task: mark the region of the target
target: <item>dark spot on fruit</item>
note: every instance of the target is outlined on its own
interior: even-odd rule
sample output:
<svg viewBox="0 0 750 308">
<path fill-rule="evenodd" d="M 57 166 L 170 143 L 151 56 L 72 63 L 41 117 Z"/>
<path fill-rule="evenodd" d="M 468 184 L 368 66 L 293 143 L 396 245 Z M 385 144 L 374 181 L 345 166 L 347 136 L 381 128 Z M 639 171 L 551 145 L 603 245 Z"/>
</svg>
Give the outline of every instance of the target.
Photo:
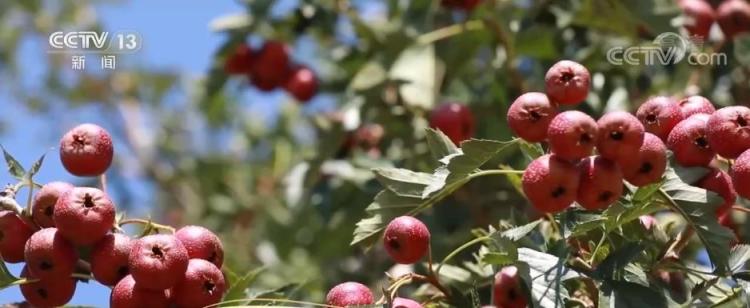
<svg viewBox="0 0 750 308">
<path fill-rule="evenodd" d="M 85 145 L 85 138 L 82 136 L 76 134 L 76 135 L 73 136 L 73 141 L 74 145 L 81 147 Z"/>
<path fill-rule="evenodd" d="M 41 298 L 46 299 L 48 297 L 48 293 L 45 289 L 41 288 L 36 289 L 37 293 Z"/>
<path fill-rule="evenodd" d="M 4 237 L 4 235 L 2 231 L 0 231 L 0 241 L 2 241 Z"/>
<path fill-rule="evenodd" d="M 398 241 L 395 237 L 391 237 L 387 239 L 389 247 L 390 247 L 395 250 L 400 250 L 400 245 Z"/>
<path fill-rule="evenodd" d="M 46 261 L 42 261 L 39 266 L 40 269 L 45 271 L 50 270 L 54 267 L 52 263 Z"/>
<path fill-rule="evenodd" d="M 553 198 L 556 198 L 561 196 L 565 194 L 566 190 L 563 186 L 559 186 L 553 190 L 551 195 L 552 195 Z"/>
<path fill-rule="evenodd" d="M 623 139 L 624 135 L 621 131 L 612 131 L 610 134 L 610 138 L 614 140 L 618 140 L 618 141 Z"/>
<path fill-rule="evenodd" d="M 213 292 L 215 288 L 215 284 L 213 282 L 209 281 L 205 281 L 203 285 L 203 288 L 208 292 L 206 293 L 211 293 Z"/>
<path fill-rule="evenodd" d="M 610 200 L 614 194 L 612 192 L 608 191 L 603 191 L 605 192 L 600 193 L 598 199 L 599 201 L 604 202 Z"/>
<path fill-rule="evenodd" d="M 95 206 L 95 204 L 93 200 L 93 197 L 89 194 L 85 194 L 84 199 L 83 205 L 87 208 L 91 208 Z"/>
<path fill-rule="evenodd" d="M 534 110 L 529 112 L 532 122 L 535 122 L 541 119 L 542 117 L 542 115 L 538 113 L 538 112 Z"/>
<path fill-rule="evenodd" d="M 748 125 L 747 121 L 746 120 L 743 116 L 739 115 L 738 115 L 736 120 L 737 124 L 741 127 L 744 127 Z"/>
<path fill-rule="evenodd" d="M 651 172 L 653 168 L 652 164 L 648 162 L 644 162 L 640 167 L 638 171 L 640 173 L 649 173 Z"/>
<path fill-rule="evenodd" d="M 153 247 L 152 247 L 151 251 L 153 255 L 159 258 L 164 258 L 164 254 L 161 248 L 155 246 Z"/>
<path fill-rule="evenodd" d="M 648 114 L 645 119 L 648 124 L 655 124 L 657 121 L 657 116 L 654 114 Z"/>
<path fill-rule="evenodd" d="M 117 273 L 118 277 L 122 277 L 121 278 L 126 276 L 129 274 L 129 270 L 127 266 L 122 266 L 118 268 Z"/>
<path fill-rule="evenodd" d="M 49 206 L 45 208 L 43 212 L 45 216 L 52 217 L 52 216 L 54 213 L 54 206 Z"/>
<path fill-rule="evenodd" d="M 515 288 L 510 288 L 507 293 L 507 297 L 509 301 L 514 301 L 518 296 L 517 292 L 516 292 Z"/>
<path fill-rule="evenodd" d="M 571 81 L 575 76 L 576 75 L 571 72 L 563 72 L 560 77 L 561 81 L 565 83 L 567 83 Z"/>
<path fill-rule="evenodd" d="M 585 144 L 592 142 L 593 140 L 592 136 L 588 133 L 584 133 L 580 135 L 580 143 Z"/>
<path fill-rule="evenodd" d="M 217 255 L 216 251 L 212 251 L 211 255 L 208 257 L 208 261 L 212 262 L 213 264 L 216 259 L 217 259 Z"/>
<path fill-rule="evenodd" d="M 695 139 L 695 144 L 699 147 L 705 149 L 709 148 L 709 144 L 705 136 L 701 136 Z"/>
</svg>

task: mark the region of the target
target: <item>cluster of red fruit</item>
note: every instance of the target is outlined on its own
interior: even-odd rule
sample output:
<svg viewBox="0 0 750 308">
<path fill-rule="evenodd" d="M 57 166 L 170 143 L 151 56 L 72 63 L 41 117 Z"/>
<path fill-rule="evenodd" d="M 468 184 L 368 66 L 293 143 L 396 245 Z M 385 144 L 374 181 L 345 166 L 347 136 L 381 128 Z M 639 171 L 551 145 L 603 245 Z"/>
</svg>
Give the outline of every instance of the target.
<svg viewBox="0 0 750 308">
<path fill-rule="evenodd" d="M 684 24 L 684 28 L 692 35 L 704 38 L 708 36 L 712 25 L 717 22 L 725 36 L 730 39 L 741 33 L 750 32 L 750 5 L 744 0 L 727 0 L 722 2 L 716 10 L 705 0 L 679 0 L 678 3 L 682 10 L 685 17 L 688 17 Z"/>
<path fill-rule="evenodd" d="M 110 300 L 111 307 L 203 307 L 220 301 L 226 288 L 224 276 L 220 269 L 223 261 L 223 249 L 219 238 L 209 230 L 198 226 L 186 226 L 171 234 L 155 234 L 132 238 L 123 233 L 116 221 L 115 205 L 104 191 L 90 187 L 78 187 L 62 182 L 52 182 L 43 186 L 33 199 L 31 211 L 16 212 L 0 211 L 0 253 L 4 261 L 12 263 L 27 262 L 20 275 L 27 280 L 19 286 L 29 304 L 38 307 L 51 307 L 65 305 L 72 297 L 76 288 L 76 279 L 89 277 L 84 273 L 90 271 L 96 281 L 113 287 Z M 113 153 L 112 139 L 107 131 L 95 124 L 83 124 L 74 128 L 63 136 L 60 147 L 60 158 L 67 171 L 78 176 L 101 176 L 111 165 Z"/>
<path fill-rule="evenodd" d="M 400 264 L 412 264 L 417 262 L 429 253 L 430 245 L 430 231 L 423 222 L 411 216 L 401 216 L 392 220 L 386 227 L 383 240 L 384 248 L 393 261 Z M 507 266 L 500 270 L 495 277 L 494 294 L 494 306 L 499 307 L 526 307 L 527 301 L 522 292 L 518 271 L 515 266 Z M 365 285 L 355 282 L 345 282 L 336 286 L 329 291 L 326 298 L 327 304 L 342 307 L 374 304 L 373 294 Z M 392 300 L 393 308 L 419 308 L 424 307 L 417 302 L 406 298 L 397 297 Z"/>
<path fill-rule="evenodd" d="M 272 91 L 281 87 L 300 102 L 308 102 L 318 91 L 318 80 L 314 72 L 306 66 L 294 63 L 290 59 L 288 46 L 284 42 L 274 41 L 266 41 L 260 49 L 256 51 L 246 43 L 239 44 L 226 59 L 224 69 L 227 74 L 234 75 L 245 75 L 255 87 L 262 91 Z"/>
<path fill-rule="evenodd" d="M 586 98 L 589 88 L 589 71 L 576 62 L 564 60 L 555 64 L 545 75 L 546 93 L 531 92 L 523 94 L 514 101 L 507 114 L 509 126 L 521 138 L 530 142 L 547 141 L 551 153 L 540 157 L 530 163 L 523 175 L 523 190 L 534 207 L 543 212 L 552 213 L 564 210 L 575 201 L 585 208 L 591 210 L 606 208 L 621 196 L 623 189 L 623 179 L 636 186 L 642 186 L 660 181 L 667 164 L 666 149 L 672 150 L 676 163 L 690 167 L 697 166 L 710 167 L 712 172 L 695 184 L 718 193 L 725 201 L 719 212 L 720 216 L 726 213 L 736 199 L 735 187 L 741 196 L 750 196 L 750 151 L 746 151 L 750 146 L 750 108 L 743 106 L 732 106 L 715 110 L 708 98 L 693 96 L 678 100 L 670 97 L 658 96 L 650 98 L 639 107 L 635 115 L 621 111 L 605 113 L 597 122 L 583 112 L 573 110 L 558 112 L 559 105 L 576 105 Z M 717 154 L 725 159 L 737 159 L 731 169 L 731 176 L 717 167 Z M 595 147 L 598 155 L 590 156 Z"/>
<path fill-rule="evenodd" d="M 480 4 L 481 0 L 442 0 L 441 5 L 447 8 L 464 10 L 466 11 L 470 11 Z"/>
</svg>

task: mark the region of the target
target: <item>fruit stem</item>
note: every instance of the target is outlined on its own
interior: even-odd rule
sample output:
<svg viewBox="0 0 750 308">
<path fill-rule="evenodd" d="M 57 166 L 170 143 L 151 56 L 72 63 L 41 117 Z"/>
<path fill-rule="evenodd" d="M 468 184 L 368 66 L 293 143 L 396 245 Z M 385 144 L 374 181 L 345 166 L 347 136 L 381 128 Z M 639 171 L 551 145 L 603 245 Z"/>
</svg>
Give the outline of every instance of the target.
<svg viewBox="0 0 750 308">
<path fill-rule="evenodd" d="M 669 247 L 662 258 L 663 259 L 675 258 L 679 258 L 680 253 L 685 247 L 689 242 L 689 241 L 695 233 L 695 229 L 690 226 L 686 226 L 686 228 L 681 231 L 677 236 L 674 241 Z"/>
<path fill-rule="evenodd" d="M 515 174 L 520 174 L 524 173 L 524 170 L 518 170 L 496 169 L 492 169 L 490 170 L 483 170 L 473 173 L 469 176 L 469 179 L 490 175 L 496 175 Z"/>
<path fill-rule="evenodd" d="M 233 303 L 237 303 L 240 305 L 232 306 L 223 306 L 226 307 L 247 307 L 248 302 L 253 302 L 282 303 L 295 304 L 309 306 L 317 307 L 334 308 L 342 308 L 338 306 L 317 303 L 285 299 L 273 298 L 248 298 L 244 299 L 229 300 L 224 301 L 206 306 L 203 308 L 216 307 L 223 305 Z"/>
<path fill-rule="evenodd" d="M 174 234 L 175 230 L 173 227 L 156 223 L 150 220 L 142 219 L 136 219 L 132 218 L 130 219 L 125 219 L 119 222 L 119 226 L 122 227 L 123 225 L 130 224 L 141 224 L 162 230 L 166 230 Z"/>
<path fill-rule="evenodd" d="M 747 213 L 750 213 L 750 209 L 740 206 L 734 205 L 736 206 L 732 206 L 732 209 L 735 210 Z"/>
<path fill-rule="evenodd" d="M 107 189 L 107 184 L 106 173 L 105 175 L 104 173 L 99 176 L 100 185 L 100 189 L 104 192 L 106 193 Z"/>
<path fill-rule="evenodd" d="M 490 239 L 490 237 L 486 236 L 482 236 L 484 237 L 479 237 L 472 240 L 463 244 L 463 245 L 454 250 L 445 257 L 434 272 L 435 272 L 435 275 L 438 275 L 443 265 L 457 255 L 462 251 L 477 243 L 479 243 Z"/>
<path fill-rule="evenodd" d="M 424 34 L 420 35 L 416 40 L 418 44 L 426 45 L 444 39 L 460 34 L 467 31 L 475 30 L 479 30 L 484 28 L 484 23 L 481 21 L 475 20 L 464 22 L 451 25 L 446 27 L 440 28 Z"/>
<path fill-rule="evenodd" d="M 15 199 L 15 197 L 18 187 L 17 185 L 8 185 L 0 194 L 0 209 L 12 211 L 20 216 L 23 212 L 23 208 L 19 205 Z"/>
</svg>

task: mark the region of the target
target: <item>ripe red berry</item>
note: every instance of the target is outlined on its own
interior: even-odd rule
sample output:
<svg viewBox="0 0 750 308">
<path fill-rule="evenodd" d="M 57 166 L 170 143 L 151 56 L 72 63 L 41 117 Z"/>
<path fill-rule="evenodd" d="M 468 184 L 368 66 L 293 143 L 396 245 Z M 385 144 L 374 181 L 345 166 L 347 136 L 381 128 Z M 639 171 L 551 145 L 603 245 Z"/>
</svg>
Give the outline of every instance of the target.
<svg viewBox="0 0 750 308">
<path fill-rule="evenodd" d="M 91 245 L 102 239 L 113 226 L 115 219 L 115 211 L 113 203 L 105 193 L 97 188 L 85 187 L 76 187 L 61 195 L 55 206 L 54 217 L 55 225 L 63 236 L 74 244 L 83 246 L 86 245 Z"/>
<path fill-rule="evenodd" d="M 384 238 L 384 245 L 387 252 L 395 262 L 402 264 L 410 264 L 415 263 L 425 256 L 429 250 L 430 234 L 428 228 L 419 220 L 410 216 L 401 216 L 392 220 L 385 229 Z"/>
<path fill-rule="evenodd" d="M 51 279 L 45 279 L 37 280 L 39 278 L 33 275 L 29 272 L 27 267 L 24 267 L 20 276 L 34 282 L 21 284 L 20 289 L 23 296 L 28 303 L 34 307 L 56 307 L 65 305 L 71 300 L 75 292 L 76 286 L 76 281 L 71 277 L 62 277 Z"/>
<path fill-rule="evenodd" d="M 682 112 L 679 105 L 670 97 L 662 96 L 656 96 L 649 99 L 638 108 L 636 115 L 640 122 L 643 124 L 646 131 L 655 135 L 661 139 L 666 140 L 673 127 L 683 120 Z"/>
<path fill-rule="evenodd" d="M 226 285 L 223 274 L 214 264 L 202 259 L 191 259 L 182 279 L 171 289 L 171 297 L 174 303 L 179 307 L 206 307 L 220 302 L 226 289 Z"/>
<path fill-rule="evenodd" d="M 423 306 L 419 303 L 413 300 L 405 298 L 397 297 L 395 299 L 394 297 L 392 304 L 392 308 L 423 308 Z"/>
<path fill-rule="evenodd" d="M 18 263 L 24 261 L 24 248 L 27 241 L 32 235 L 35 230 L 15 213 L 10 211 L 0 211 L 0 256 L 2 256 L 2 260 L 9 263 Z"/>
<path fill-rule="evenodd" d="M 717 210 L 717 217 L 719 217 L 726 213 L 735 203 L 737 196 L 737 194 L 734 188 L 732 178 L 725 172 L 716 168 L 711 168 L 711 172 L 698 181 L 697 186 L 716 193 L 725 201 L 719 207 Z"/>
<path fill-rule="evenodd" d="M 370 305 L 374 303 L 373 295 L 367 286 L 356 282 L 346 282 L 339 284 L 328 291 L 326 298 L 326 304 L 328 305 L 345 307 L 347 306 L 366 305 Z"/>
<path fill-rule="evenodd" d="M 546 94 L 537 92 L 528 92 L 518 97 L 511 105 L 507 114 L 507 121 L 510 128 L 517 136 L 529 142 L 540 142 L 546 139 L 547 135 L 547 130 L 552 119 L 558 114 L 557 105 L 550 101 Z"/>
<path fill-rule="evenodd" d="M 233 75 L 241 74 L 245 74 L 251 71 L 252 66 L 254 62 L 254 53 L 252 49 L 248 44 L 242 43 L 235 48 L 228 56 L 225 62 L 225 66 L 224 67 L 225 73 Z"/>
<path fill-rule="evenodd" d="M 131 274 L 138 285 L 143 288 L 155 290 L 162 290 L 170 288 L 176 284 L 183 276 L 188 265 L 188 255 L 187 251 L 177 238 L 171 235 L 161 234 L 156 234 L 143 237 L 135 241 L 131 250 L 128 263 Z"/>
<path fill-rule="evenodd" d="M 750 108 L 743 106 L 730 106 L 719 109 L 710 116 L 707 126 L 707 136 L 710 145 L 716 153 L 726 158 L 736 158 L 742 153 L 750 147 Z"/>
<path fill-rule="evenodd" d="M 711 5 L 704 0 L 680 0 L 679 4 L 685 18 L 683 26 L 690 34 L 692 36 L 698 36 L 704 38 L 708 37 L 711 27 L 715 19 L 715 13 Z"/>
<path fill-rule="evenodd" d="M 318 87 L 318 80 L 315 73 L 309 68 L 303 66 L 290 70 L 289 76 L 284 85 L 287 92 L 301 102 L 307 102 L 317 93 Z"/>
<path fill-rule="evenodd" d="M 35 196 L 32 207 L 32 219 L 42 228 L 54 227 L 55 226 L 53 218 L 55 204 L 61 195 L 74 187 L 72 184 L 57 181 L 45 184 Z"/>
<path fill-rule="evenodd" d="M 461 142 L 472 137 L 475 127 L 475 120 L 472 112 L 466 105 L 455 103 L 447 103 L 436 107 L 432 112 L 430 118 L 430 127 L 438 129 L 442 131 L 447 136 L 457 145 Z"/>
<path fill-rule="evenodd" d="M 270 91 L 282 85 L 287 80 L 289 72 L 289 48 L 285 43 L 278 41 L 267 41 L 258 52 L 251 70 L 250 78 L 259 89 L 265 91 Z"/>
<path fill-rule="evenodd" d="M 750 151 L 746 151 L 739 155 L 735 160 L 730 170 L 730 175 L 732 179 L 733 185 L 738 195 L 745 198 L 750 198 Z"/>
<path fill-rule="evenodd" d="M 715 109 L 712 103 L 706 98 L 702 96 L 695 95 L 683 99 L 678 102 L 682 112 L 683 118 L 687 118 L 694 114 L 702 113 L 709 114 L 709 115 L 714 113 Z"/>
<path fill-rule="evenodd" d="M 552 101 L 560 104 L 573 105 L 577 104 L 585 100 L 589 92 L 590 80 L 590 73 L 584 66 L 576 62 L 567 60 L 563 60 L 554 64 L 546 73 L 545 77 L 546 93 Z"/>
<path fill-rule="evenodd" d="M 481 0 L 442 0 L 441 3 L 444 7 L 455 9 L 465 10 L 466 11 L 470 11 L 472 10 L 481 3 Z"/>
<path fill-rule="evenodd" d="M 186 249 L 190 259 L 204 259 L 216 265 L 216 267 L 221 268 L 224 256 L 223 247 L 219 238 L 212 231 L 200 226 L 186 226 L 176 231 L 174 236 L 181 242 Z"/>
<path fill-rule="evenodd" d="M 717 8 L 717 21 L 725 36 L 730 39 L 741 33 L 750 32 L 750 4 L 743 0 L 726 0 Z"/>
<path fill-rule="evenodd" d="M 643 142 L 645 130 L 643 126 L 636 117 L 627 112 L 619 111 L 614 111 L 603 115 L 597 122 L 599 137 L 598 135 L 597 150 L 601 156 L 616 162 L 637 155 L 639 149 Z"/>
<path fill-rule="evenodd" d="M 563 112 L 555 116 L 548 127 L 547 136 L 550 146 L 550 150 L 560 158 L 571 161 L 580 159 L 589 156 L 597 143 L 598 135 L 598 128 L 597 124 L 591 117 L 584 113 L 579 111 L 572 110 Z"/>
<path fill-rule="evenodd" d="M 131 275 L 127 275 L 118 282 L 117 283 L 112 290 L 110 297 L 110 308 L 128 308 L 151 307 L 169 307 L 169 300 L 166 291 L 162 290 L 152 290 L 140 288 Z"/>
<path fill-rule="evenodd" d="M 523 308 L 527 307 L 527 300 L 525 295 L 521 286 L 521 280 L 519 271 L 517 267 L 510 265 L 502 268 L 495 276 L 493 288 L 493 299 L 495 307 L 512 308 Z"/>
<path fill-rule="evenodd" d="M 636 186 L 643 186 L 658 182 L 662 177 L 667 165 L 666 147 L 662 141 L 656 135 L 649 133 L 645 133 L 644 137 L 644 141 L 637 156 L 620 162 L 621 169 L 627 181 Z"/>
<path fill-rule="evenodd" d="M 589 210 L 597 210 L 604 209 L 615 202 L 621 196 L 623 189 L 623 174 L 618 165 L 614 162 L 600 156 L 593 156 L 582 159 L 579 163 L 578 167 L 580 171 L 580 183 L 578 188 L 576 201 L 582 206 Z"/>
<path fill-rule="evenodd" d="M 62 138 L 60 144 L 60 158 L 65 169 L 72 174 L 78 176 L 97 176 L 105 173 L 111 164 L 114 153 L 112 139 L 109 133 L 103 128 L 97 125 L 87 123 L 76 126 L 65 134 Z"/>
<path fill-rule="evenodd" d="M 116 284 L 123 278 L 129 274 L 128 263 L 129 255 L 134 241 L 126 235 L 118 233 L 112 233 L 107 235 L 95 244 L 91 252 L 91 272 L 96 280 L 105 285 L 111 286 Z"/>
<path fill-rule="evenodd" d="M 670 133 L 667 140 L 667 147 L 674 152 L 675 161 L 683 166 L 706 166 L 712 161 L 716 154 L 709 144 L 706 131 L 709 115 L 705 114 L 696 114 L 682 121 L 675 126 Z"/>
<path fill-rule="evenodd" d="M 78 254 L 74 247 L 60 234 L 56 228 L 46 228 L 38 231 L 33 234 L 26 243 L 24 251 L 25 259 L 29 270 L 34 277 L 45 280 L 51 280 L 69 277 L 74 271 L 78 258 Z"/>
<path fill-rule="evenodd" d="M 575 165 L 555 155 L 548 154 L 539 157 L 530 163 L 524 173 L 522 179 L 522 185 L 524 193 L 534 207 L 539 211 L 545 213 L 555 213 L 563 210 L 570 206 L 576 199 L 579 183 L 580 175 L 578 170 Z"/>
</svg>

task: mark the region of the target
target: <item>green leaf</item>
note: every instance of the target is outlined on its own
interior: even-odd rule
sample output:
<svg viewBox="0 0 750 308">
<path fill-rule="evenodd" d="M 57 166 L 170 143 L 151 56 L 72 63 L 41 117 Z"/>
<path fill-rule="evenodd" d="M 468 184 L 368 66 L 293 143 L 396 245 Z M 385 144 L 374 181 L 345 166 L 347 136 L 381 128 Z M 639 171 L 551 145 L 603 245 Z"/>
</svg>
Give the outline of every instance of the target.
<svg viewBox="0 0 750 308">
<path fill-rule="evenodd" d="M 444 158 L 443 161 L 447 160 L 447 167 L 450 172 L 445 183 L 452 183 L 464 179 L 502 151 L 512 145 L 517 143 L 518 139 L 504 142 L 491 140 L 482 140 L 472 139 L 461 143 L 462 154 Z"/>
<path fill-rule="evenodd" d="M 729 269 L 732 273 L 736 273 L 744 269 L 746 263 L 750 258 L 750 245 L 740 244 L 732 247 L 729 257 L 728 263 Z"/>
<path fill-rule="evenodd" d="M 460 152 L 453 142 L 443 133 L 441 131 L 430 128 L 425 129 L 426 133 L 426 139 L 432 155 L 435 160 L 439 160 L 444 157 L 451 155 L 460 153 Z"/>
<path fill-rule="evenodd" d="M 439 274 L 440 279 L 445 281 L 449 284 L 458 283 L 470 285 L 472 282 L 472 274 L 467 270 L 455 265 L 444 264 L 441 268 Z"/>
<path fill-rule="evenodd" d="M 235 300 L 241 299 L 246 297 L 246 292 L 250 284 L 252 284 L 257 278 L 259 274 L 263 272 L 266 269 L 262 267 L 248 272 L 244 275 L 240 277 L 241 276 L 234 275 L 234 277 L 230 278 L 230 289 L 226 293 L 223 299 L 224 301 Z M 222 306 L 235 306 L 239 304 L 234 302 L 232 303 L 223 304 Z"/>
<path fill-rule="evenodd" d="M 600 305 L 600 307 L 617 307 L 630 308 L 653 307 L 667 307 L 667 301 L 664 294 L 657 292 L 652 288 L 633 283 L 622 281 L 607 280 L 602 284 L 600 298 L 606 298 L 610 304 L 605 306 Z"/>
<path fill-rule="evenodd" d="M 405 103 L 410 106 L 419 107 L 429 110 L 435 105 L 439 88 L 443 74 L 444 68 L 439 62 L 435 54 L 435 47 L 431 44 L 426 45 L 414 45 L 402 51 L 398 58 L 390 69 L 389 78 L 393 80 L 406 81 L 399 86 L 399 92 Z"/>
<path fill-rule="evenodd" d="M 348 87 L 355 91 L 363 91 L 371 89 L 381 84 L 386 80 L 387 74 L 385 70 L 381 64 L 375 61 L 371 61 L 362 66 L 356 74 L 352 79 Z"/>
<path fill-rule="evenodd" d="M 29 171 L 28 172 L 27 177 L 30 179 L 38 172 L 42 165 L 45 157 L 46 155 L 46 153 L 33 163 Z"/>
<path fill-rule="evenodd" d="M 521 150 L 528 162 L 530 162 L 539 157 L 544 155 L 544 151 L 542 147 L 539 143 L 530 143 L 526 141 L 518 139 L 519 145 Z"/>
<path fill-rule="evenodd" d="M 638 26 L 637 21 L 630 11 L 630 8 L 623 2 L 616 0 L 583 0 L 580 6 L 580 9 L 572 20 L 573 23 L 579 25 L 589 28 L 613 32 L 631 37 L 635 37 Z"/>
<path fill-rule="evenodd" d="M 267 306 L 275 306 L 282 305 L 285 303 L 266 300 L 264 299 L 284 299 L 289 297 L 289 293 L 295 292 L 296 290 L 300 288 L 300 285 L 295 283 L 290 283 L 274 289 L 269 290 L 255 291 L 251 292 L 247 298 L 248 301 L 243 305 L 251 305 L 253 304 Z M 229 306 L 243 306 L 236 303 Z"/>
<path fill-rule="evenodd" d="M 524 225 L 515 227 L 501 232 L 499 233 L 502 237 L 510 239 L 512 241 L 517 241 L 525 237 L 537 227 L 542 221 L 541 219 L 534 221 Z"/>
<path fill-rule="evenodd" d="M 22 166 L 11 154 L 7 152 L 5 148 L 0 144 L 0 149 L 2 149 L 8 170 L 11 176 L 15 177 L 17 179 L 21 180 L 26 173 L 25 169 Z"/>
<path fill-rule="evenodd" d="M 389 190 L 400 196 L 422 198 L 426 197 L 425 192 L 427 187 L 437 186 L 442 187 L 443 180 L 432 174 L 420 172 L 415 172 L 410 170 L 397 168 L 379 168 L 374 170 L 373 170 L 379 182 Z"/>
<path fill-rule="evenodd" d="M 2 258 L 2 256 L 0 256 L 0 291 L 4 289 L 13 285 L 20 279 L 16 277 L 10 272 Z"/>
<path fill-rule="evenodd" d="M 628 242 L 622 247 L 611 253 L 599 264 L 593 274 L 593 276 L 599 279 L 612 279 L 615 275 L 616 272 L 624 268 L 636 257 L 644 250 L 644 246 L 639 243 Z"/>
<path fill-rule="evenodd" d="M 564 265 L 564 261 L 555 256 L 527 248 L 518 248 L 518 260 L 522 262 L 528 269 L 528 277 L 526 274 L 526 268 L 522 271 L 525 283 L 529 286 L 536 306 L 547 307 L 564 307 L 563 299 L 568 296 L 566 291 L 558 283 L 566 280 L 580 277 L 580 274 Z"/>
</svg>

